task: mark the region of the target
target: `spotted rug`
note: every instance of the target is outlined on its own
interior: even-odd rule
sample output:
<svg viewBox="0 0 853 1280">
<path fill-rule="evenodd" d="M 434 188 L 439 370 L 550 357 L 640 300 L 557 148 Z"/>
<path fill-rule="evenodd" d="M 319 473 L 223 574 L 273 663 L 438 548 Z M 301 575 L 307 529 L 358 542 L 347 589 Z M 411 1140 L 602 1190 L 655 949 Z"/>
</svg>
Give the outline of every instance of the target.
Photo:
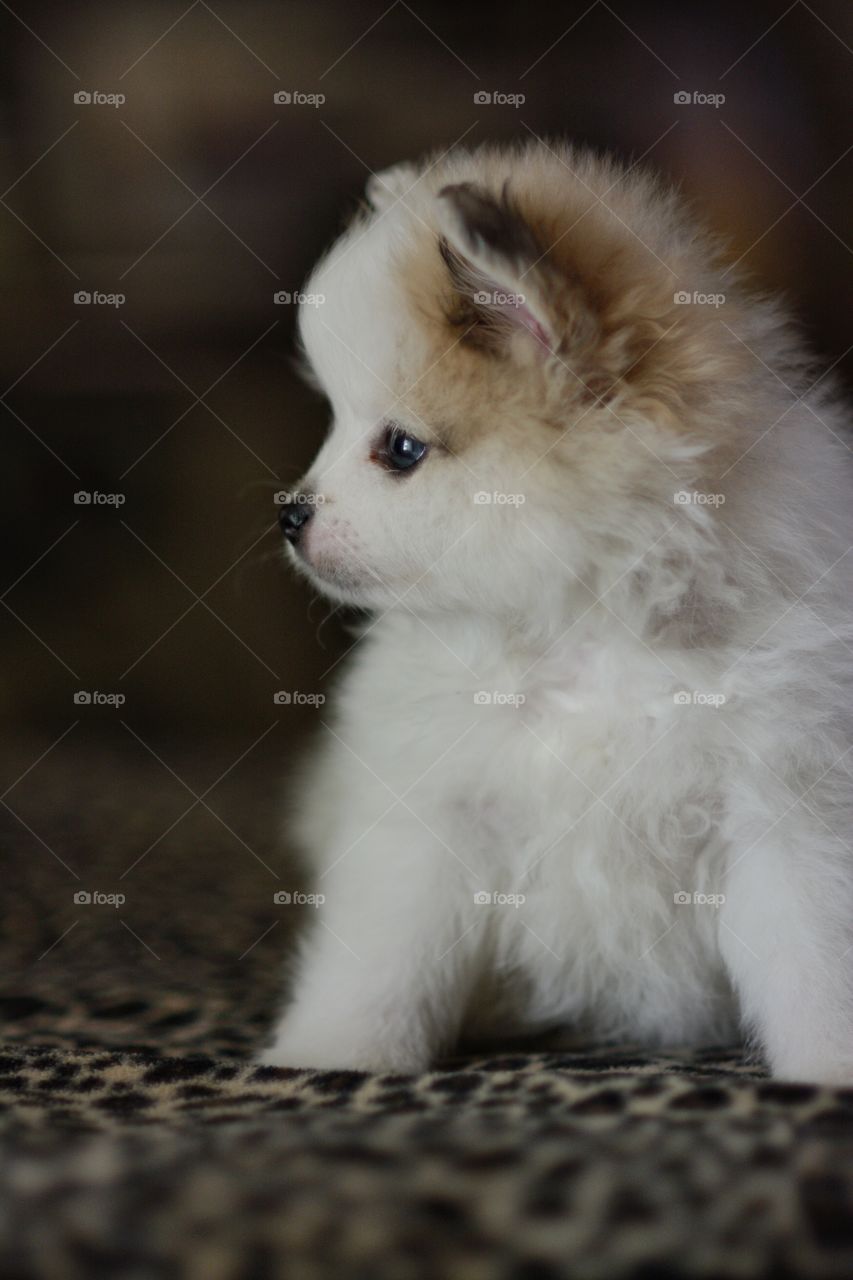
<svg viewBox="0 0 853 1280">
<path fill-rule="evenodd" d="M 8 794 L 1 825 L 5 890 L 0 917 L 0 1273 L 4 1278 L 286 1280 L 532 1280 L 707 1277 L 844 1277 L 853 1273 L 853 1092 L 773 1082 L 736 1047 L 654 1053 L 554 1041 L 467 1054 L 419 1077 L 279 1070 L 252 1065 L 249 1055 L 269 1029 L 282 963 L 299 922 L 273 899 L 298 873 L 275 839 L 277 795 L 269 777 L 246 765 L 206 802 L 188 809 L 187 785 L 197 797 L 228 761 L 156 750 L 178 781 L 139 743 L 123 736 L 108 748 L 59 749 Z"/>
</svg>

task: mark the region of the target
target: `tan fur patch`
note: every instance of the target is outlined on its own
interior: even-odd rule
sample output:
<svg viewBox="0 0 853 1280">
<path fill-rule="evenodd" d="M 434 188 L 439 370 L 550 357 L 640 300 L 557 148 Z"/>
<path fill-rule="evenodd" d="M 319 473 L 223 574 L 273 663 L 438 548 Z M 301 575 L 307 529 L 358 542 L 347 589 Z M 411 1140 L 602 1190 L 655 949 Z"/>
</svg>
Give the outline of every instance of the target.
<svg viewBox="0 0 853 1280">
<path fill-rule="evenodd" d="M 399 269 L 414 317 L 429 338 L 427 364 L 436 367 L 405 399 L 456 451 L 485 430 L 540 423 L 564 431 L 572 417 L 608 403 L 619 418 L 644 416 L 673 431 L 691 433 L 719 387 L 732 384 L 753 368 L 755 356 L 732 333 L 748 332 L 753 299 L 745 300 L 737 283 L 722 285 L 717 244 L 696 226 L 676 197 L 639 172 L 624 175 L 609 162 L 566 152 L 565 162 L 543 147 L 534 146 L 515 153 L 489 150 L 447 160 L 428 175 L 419 194 L 418 214 L 426 221 L 446 182 L 473 181 L 500 197 L 505 184 L 542 254 L 518 280 L 539 292 L 559 339 L 554 355 L 518 359 L 518 345 L 500 350 L 484 340 L 475 310 L 458 292 L 436 236 L 419 226 L 414 240 L 400 256 Z M 725 302 L 719 306 L 675 301 L 679 291 L 702 296 L 725 292 Z M 483 422 L 483 405 L 501 404 L 500 422 Z M 727 448 L 717 425 L 717 446 Z"/>
</svg>

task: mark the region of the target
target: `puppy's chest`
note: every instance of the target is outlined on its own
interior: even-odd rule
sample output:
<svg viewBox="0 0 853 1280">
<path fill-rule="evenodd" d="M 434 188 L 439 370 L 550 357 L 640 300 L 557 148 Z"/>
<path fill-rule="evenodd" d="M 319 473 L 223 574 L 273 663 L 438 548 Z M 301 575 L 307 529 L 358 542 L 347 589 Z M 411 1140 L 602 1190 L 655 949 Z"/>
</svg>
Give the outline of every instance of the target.
<svg viewBox="0 0 853 1280">
<path fill-rule="evenodd" d="M 534 713 L 526 703 L 516 708 L 495 707 L 488 718 L 474 720 L 464 737 L 434 772 L 435 790 L 433 797 L 436 820 L 446 826 L 448 836 L 493 862 L 497 856 L 509 866 L 522 863 L 538 848 L 555 839 L 579 818 L 618 770 L 619 742 L 612 726 L 553 706 Z"/>
<path fill-rule="evenodd" d="M 526 670 L 522 662 L 497 664 L 479 673 L 479 686 L 450 678 L 417 684 L 415 697 L 400 689 L 396 698 L 373 710 L 383 758 L 379 776 L 394 777 L 396 790 L 453 848 L 459 843 L 492 859 L 504 855 L 513 862 L 557 835 L 584 812 L 631 761 L 631 755 L 652 731 L 654 719 L 637 714 L 585 647 L 559 662 L 541 663 L 538 670 Z M 626 718 L 634 725 L 630 742 L 626 742 Z"/>
</svg>

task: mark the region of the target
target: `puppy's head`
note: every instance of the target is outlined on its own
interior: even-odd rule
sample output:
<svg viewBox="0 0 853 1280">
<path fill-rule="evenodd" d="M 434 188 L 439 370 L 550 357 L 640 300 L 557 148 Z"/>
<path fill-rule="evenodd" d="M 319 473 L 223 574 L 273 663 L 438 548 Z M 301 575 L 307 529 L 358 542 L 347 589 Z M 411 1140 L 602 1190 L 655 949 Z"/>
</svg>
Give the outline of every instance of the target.
<svg viewBox="0 0 853 1280">
<path fill-rule="evenodd" d="M 679 287 L 711 290 L 714 260 L 673 198 L 644 176 L 626 175 L 592 156 L 534 148 L 456 154 L 419 170 L 404 166 L 370 180 L 367 207 L 315 270 L 300 311 L 300 333 L 309 371 L 331 404 L 331 432 L 281 522 L 295 562 L 314 584 L 338 601 L 366 607 L 436 610 L 470 608 L 501 615 L 533 611 L 581 583 L 597 593 L 658 537 L 673 516 L 673 493 L 710 444 L 701 427 L 714 387 L 733 373 L 737 358 L 700 310 L 677 305 Z"/>
</svg>

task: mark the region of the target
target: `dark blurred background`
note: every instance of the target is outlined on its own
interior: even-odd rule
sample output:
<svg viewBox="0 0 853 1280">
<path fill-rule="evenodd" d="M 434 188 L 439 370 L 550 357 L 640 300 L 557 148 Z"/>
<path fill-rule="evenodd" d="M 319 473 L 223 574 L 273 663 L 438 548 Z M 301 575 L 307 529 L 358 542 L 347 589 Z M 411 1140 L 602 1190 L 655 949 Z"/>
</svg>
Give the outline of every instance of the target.
<svg viewBox="0 0 853 1280">
<path fill-rule="evenodd" d="M 140 803 L 172 787 L 175 812 L 242 756 L 231 777 L 269 778 L 270 797 L 319 716 L 315 707 L 273 701 L 275 691 L 317 694 L 351 638 L 281 566 L 272 495 L 298 478 L 322 437 L 325 409 L 292 371 L 295 307 L 273 297 L 294 292 L 360 196 L 371 171 L 455 143 L 561 134 L 647 162 L 678 182 L 761 286 L 785 292 L 822 358 L 848 380 L 853 373 L 851 295 L 853 10 L 846 0 L 607 3 L 533 4 L 236 0 L 69 4 L 20 1 L 0 7 L 0 56 L 4 65 L 0 130 L 0 252 L 3 264 L 0 428 L 3 442 L 2 599 L 4 749 L 13 751 L 3 782 L 11 827 L 35 859 L 64 854 L 40 824 L 43 778 L 63 779 L 69 816 L 93 790 L 87 752 L 97 746 L 114 762 L 134 760 L 144 772 Z M 123 705 L 74 702 L 80 691 L 123 696 Z M 120 304 L 74 301 L 80 294 L 124 295 Z M 244 829 L 235 815 L 234 856 L 243 858 Z M 120 496 L 111 502 L 74 503 L 79 493 Z M 523 95 L 523 102 L 478 102 L 482 95 Z M 128 860 L 145 845 L 124 833 Z M 95 790 L 104 802 L 110 789 L 108 769 Z M 180 781 L 170 772 L 181 743 Z M 126 811 L 118 787 L 115 823 Z"/>
<path fill-rule="evenodd" d="M 272 716 L 274 689 L 313 691 L 343 643 L 335 621 L 314 636 L 324 611 L 279 565 L 272 498 L 307 464 L 324 428 L 324 407 L 301 386 L 291 367 L 295 306 L 274 304 L 276 291 L 294 292 L 360 195 L 370 171 L 454 142 L 562 134 L 651 163 L 680 183 L 762 284 L 786 291 L 826 360 L 850 372 L 853 172 L 850 130 L 853 12 L 845 2 L 672 4 L 480 5 L 219 2 L 28 5 L 16 16 L 0 10 L 5 75 L 2 106 L 2 306 L 3 570 L 2 598 L 6 724 L 62 728 L 75 714 L 71 696 L 78 689 L 125 693 L 124 716 L 138 726 L 187 735 L 249 733 Z M 74 505 L 80 491 L 123 495 L 123 505 Z M 125 295 L 121 305 L 74 304 L 77 291 Z M 325 94 L 323 105 L 274 103 L 274 92 Z M 722 105 L 673 103 L 678 91 L 726 95 Z M 525 96 L 522 105 L 475 104 L 481 91 Z M 74 102 L 78 92 L 126 96 L 120 105 Z M 108 727 L 115 716 L 90 705 L 85 720 Z"/>
</svg>

